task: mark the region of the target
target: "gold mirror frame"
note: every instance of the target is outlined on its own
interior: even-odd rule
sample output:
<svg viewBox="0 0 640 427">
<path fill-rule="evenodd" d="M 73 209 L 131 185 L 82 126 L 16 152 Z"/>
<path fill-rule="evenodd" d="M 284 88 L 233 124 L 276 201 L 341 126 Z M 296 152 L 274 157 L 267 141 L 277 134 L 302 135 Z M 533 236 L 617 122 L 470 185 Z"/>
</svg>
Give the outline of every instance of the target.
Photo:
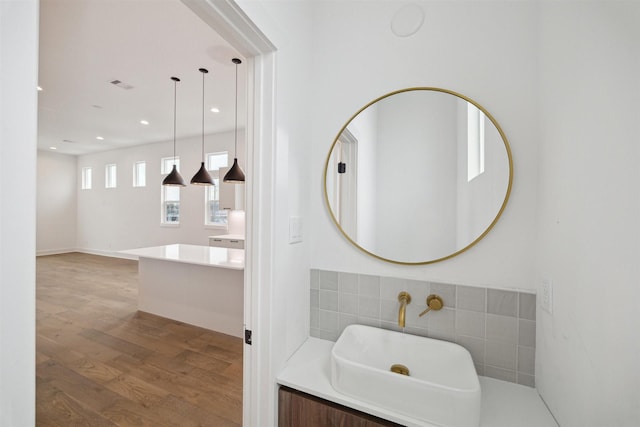
<svg viewBox="0 0 640 427">
<path fill-rule="evenodd" d="M 331 146 L 325 162 L 323 177 L 324 197 L 327 208 L 333 222 L 343 236 L 353 245 L 361 251 L 377 259 L 388 262 L 401 265 L 426 265 L 446 260 L 454 257 L 466 251 L 475 245 L 488 234 L 497 222 L 505 209 L 511 193 L 513 178 L 513 163 L 512 154 L 509 142 L 503 130 L 496 120 L 485 108 L 475 101 L 468 97 L 457 92 L 441 88 L 433 87 L 412 87 L 391 92 L 381 96 L 366 104 L 354 114 L 349 119 L 342 127 L 335 138 Z M 464 100 L 472 104 L 485 114 L 497 129 L 504 144 L 507 155 L 509 170 L 509 176 L 508 183 L 504 199 L 496 216 L 484 231 L 474 240 L 464 247 L 450 254 L 436 259 L 416 262 L 407 262 L 390 259 L 380 256 L 365 249 L 352 239 L 343 229 L 335 216 L 330 204 L 327 186 L 327 176 L 330 160 L 334 149 L 340 137 L 354 119 L 361 113 L 372 105 L 388 97 L 410 91 L 431 91 L 449 94 Z"/>
</svg>

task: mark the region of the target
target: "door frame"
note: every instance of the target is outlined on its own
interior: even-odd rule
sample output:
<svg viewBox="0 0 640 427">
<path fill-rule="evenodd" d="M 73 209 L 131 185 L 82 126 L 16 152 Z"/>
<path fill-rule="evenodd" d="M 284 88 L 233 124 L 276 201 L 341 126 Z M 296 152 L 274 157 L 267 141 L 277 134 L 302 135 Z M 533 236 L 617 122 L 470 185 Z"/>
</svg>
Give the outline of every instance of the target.
<svg viewBox="0 0 640 427">
<path fill-rule="evenodd" d="M 271 341 L 270 337 L 271 309 L 271 291 L 273 287 L 273 264 L 275 220 L 273 200 L 275 191 L 275 102 L 276 48 L 233 0 L 183 0 L 181 1 L 228 42 L 247 60 L 247 92 L 246 165 L 247 169 L 246 194 L 246 228 L 244 294 L 244 317 L 245 329 L 252 331 L 252 345 L 244 344 L 243 353 L 243 427 L 273 425 L 273 419 L 266 423 L 273 415 L 275 387 L 271 382 Z"/>
</svg>

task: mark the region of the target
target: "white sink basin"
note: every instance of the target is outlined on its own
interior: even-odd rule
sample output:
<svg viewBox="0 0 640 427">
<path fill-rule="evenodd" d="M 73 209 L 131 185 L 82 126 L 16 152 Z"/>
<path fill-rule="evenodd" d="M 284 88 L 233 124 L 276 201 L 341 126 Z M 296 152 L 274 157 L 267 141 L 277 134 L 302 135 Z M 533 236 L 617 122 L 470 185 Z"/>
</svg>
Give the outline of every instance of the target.
<svg viewBox="0 0 640 427">
<path fill-rule="evenodd" d="M 395 412 L 400 413 L 436 426 L 457 427 L 478 427 L 480 418 L 481 394 L 479 381 L 469 351 L 453 343 L 360 325 L 349 325 L 343 332 L 333 347 L 331 355 L 331 383 L 336 391 L 355 398 Z M 410 377 L 389 371 L 390 367 L 395 364 L 405 365 L 410 370 Z"/>
</svg>

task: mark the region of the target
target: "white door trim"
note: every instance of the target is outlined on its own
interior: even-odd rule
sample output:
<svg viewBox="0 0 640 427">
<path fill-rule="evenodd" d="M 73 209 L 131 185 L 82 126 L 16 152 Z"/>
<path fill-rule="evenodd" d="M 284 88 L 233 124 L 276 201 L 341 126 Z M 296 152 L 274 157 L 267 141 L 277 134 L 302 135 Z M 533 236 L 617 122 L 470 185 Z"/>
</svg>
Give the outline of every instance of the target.
<svg viewBox="0 0 640 427">
<path fill-rule="evenodd" d="M 273 425 L 275 421 L 276 387 L 272 380 L 271 363 L 271 307 L 273 283 L 273 263 L 275 222 L 274 211 L 275 157 L 275 92 L 276 60 L 275 47 L 233 0 L 181 0 L 185 4 L 227 41 L 246 59 L 248 75 L 247 84 L 247 119 L 246 229 L 244 292 L 244 318 L 245 328 L 253 332 L 252 345 L 244 344 L 243 361 L 243 427 L 260 427 Z"/>
</svg>

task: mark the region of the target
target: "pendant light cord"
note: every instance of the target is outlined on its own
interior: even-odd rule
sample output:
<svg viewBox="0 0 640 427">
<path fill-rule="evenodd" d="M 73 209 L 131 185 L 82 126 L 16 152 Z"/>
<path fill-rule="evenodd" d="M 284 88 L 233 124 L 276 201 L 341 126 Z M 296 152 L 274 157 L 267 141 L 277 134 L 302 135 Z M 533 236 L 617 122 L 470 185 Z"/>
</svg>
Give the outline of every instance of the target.
<svg viewBox="0 0 640 427">
<path fill-rule="evenodd" d="M 202 160 L 204 163 L 204 131 L 205 109 L 205 71 L 201 71 L 204 69 L 199 69 L 202 73 L 202 144 L 201 151 L 202 149 L 201 155 L 202 153 Z"/>
<path fill-rule="evenodd" d="M 235 62 L 235 116 L 234 131 L 235 129 L 234 138 L 235 139 L 234 146 L 234 157 L 237 158 L 237 138 L 238 128 L 237 124 L 238 108 L 238 64 L 239 63 Z"/>
<path fill-rule="evenodd" d="M 171 78 L 174 80 L 174 109 L 173 113 L 174 117 L 173 130 L 173 161 L 174 167 L 176 164 L 176 118 L 177 90 L 177 81 L 180 81 L 175 78 Z"/>
</svg>

